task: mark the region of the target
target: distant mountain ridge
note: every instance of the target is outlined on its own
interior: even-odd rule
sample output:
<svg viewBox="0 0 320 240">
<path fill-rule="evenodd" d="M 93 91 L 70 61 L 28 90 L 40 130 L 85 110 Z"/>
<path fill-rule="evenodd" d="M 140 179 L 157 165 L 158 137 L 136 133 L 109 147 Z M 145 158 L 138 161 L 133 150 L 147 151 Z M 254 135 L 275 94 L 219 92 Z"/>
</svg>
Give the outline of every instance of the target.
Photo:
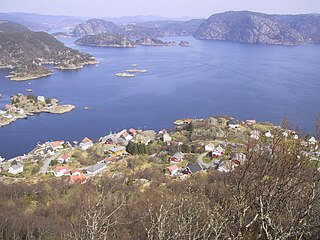
<svg viewBox="0 0 320 240">
<path fill-rule="evenodd" d="M 17 13 L 0 13 L 0 20 L 6 20 L 20 24 L 29 28 L 34 31 L 43 31 L 50 32 L 50 31 L 66 29 L 72 27 L 72 28 L 78 24 L 86 20 L 86 18 L 81 17 L 63 16 L 47 15 L 32 13 L 21 13 L 15 12 Z"/>
<path fill-rule="evenodd" d="M 224 40 L 236 42 L 272 44 L 285 45 L 301 45 L 309 43 L 320 43 L 320 15 L 316 14 L 286 15 L 271 15 L 246 11 L 236 12 L 230 11 L 224 13 L 214 14 L 201 24 L 196 32 L 195 31 L 194 37 L 198 39 L 211 40 Z"/>
<path fill-rule="evenodd" d="M 0 20 L 6 20 L 18 23 L 27 27 L 34 31 L 59 32 L 63 30 L 67 31 L 79 24 L 93 17 L 88 16 L 80 17 L 75 16 L 55 15 L 50 15 L 33 13 L 14 12 L 10 13 L 0 13 Z M 173 18 L 157 16 L 147 15 L 149 16 L 141 15 L 135 16 L 109 17 L 98 17 L 101 19 L 118 24 L 122 24 L 137 23 L 151 21 L 169 21 L 167 20 L 176 21 L 187 21 L 194 18 L 185 16 L 186 17 L 181 17 Z"/>
<path fill-rule="evenodd" d="M 76 26 L 72 33 L 76 37 L 82 37 L 88 35 L 95 35 L 103 33 L 112 34 L 119 34 L 129 38 L 161 37 L 180 36 L 191 36 L 197 29 L 204 20 L 198 19 L 191 20 L 187 21 L 173 21 L 169 20 L 163 21 L 155 21 L 145 22 L 130 24 L 124 24 L 120 26 L 116 25 L 115 23 L 106 21 L 102 19 L 90 19 Z"/>
</svg>

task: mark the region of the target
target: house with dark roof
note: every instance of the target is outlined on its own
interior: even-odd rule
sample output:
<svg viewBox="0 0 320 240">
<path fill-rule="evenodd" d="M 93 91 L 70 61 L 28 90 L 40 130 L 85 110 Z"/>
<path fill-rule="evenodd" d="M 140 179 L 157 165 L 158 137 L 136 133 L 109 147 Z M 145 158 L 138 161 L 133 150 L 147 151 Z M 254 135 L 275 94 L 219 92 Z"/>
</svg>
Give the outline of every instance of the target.
<svg viewBox="0 0 320 240">
<path fill-rule="evenodd" d="M 170 158 L 170 162 L 175 163 L 181 163 L 179 162 L 183 161 L 184 155 L 182 152 L 178 152 L 176 153 Z"/>
<path fill-rule="evenodd" d="M 228 122 L 228 126 L 233 129 L 239 128 L 240 126 L 239 122 L 233 119 Z"/>
<path fill-rule="evenodd" d="M 246 160 L 246 155 L 242 153 L 236 153 L 232 155 L 231 160 L 236 160 L 240 162 L 240 163 Z"/>
<path fill-rule="evenodd" d="M 193 164 L 188 164 L 186 168 L 186 172 L 189 174 L 191 174 L 202 171 L 203 169 L 201 165 L 197 162 Z"/>
</svg>

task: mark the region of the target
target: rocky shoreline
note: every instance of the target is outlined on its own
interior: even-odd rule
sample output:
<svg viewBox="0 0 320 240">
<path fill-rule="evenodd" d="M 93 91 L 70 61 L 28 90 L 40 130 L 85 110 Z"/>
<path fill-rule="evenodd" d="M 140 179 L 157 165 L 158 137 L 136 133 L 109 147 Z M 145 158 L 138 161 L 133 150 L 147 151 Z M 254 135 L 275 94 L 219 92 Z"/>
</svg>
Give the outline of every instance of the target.
<svg viewBox="0 0 320 240">
<path fill-rule="evenodd" d="M 19 119 L 25 119 L 29 116 L 36 114 L 44 113 L 59 114 L 63 114 L 72 111 L 76 106 L 68 104 L 59 105 L 59 100 L 55 99 L 46 98 L 42 96 L 38 96 L 17 94 L 11 97 L 11 104 L 6 104 L 4 110 L 0 110 L 0 127 L 8 125 L 14 122 Z"/>
</svg>

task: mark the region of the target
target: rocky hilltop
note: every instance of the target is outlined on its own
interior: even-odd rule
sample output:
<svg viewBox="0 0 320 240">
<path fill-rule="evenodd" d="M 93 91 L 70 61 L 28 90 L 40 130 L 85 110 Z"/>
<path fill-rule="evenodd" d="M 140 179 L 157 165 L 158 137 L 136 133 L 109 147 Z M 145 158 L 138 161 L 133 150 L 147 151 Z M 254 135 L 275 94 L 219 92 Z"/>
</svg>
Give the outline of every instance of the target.
<svg viewBox="0 0 320 240">
<path fill-rule="evenodd" d="M 19 32 L 30 31 L 30 29 L 26 27 L 16 23 L 5 20 L 0 20 L 0 32 L 7 32 L 12 33 Z"/>
<path fill-rule="evenodd" d="M 75 44 L 80 45 L 92 46 L 105 47 L 129 48 L 135 47 L 135 43 L 125 37 L 116 34 L 112 34 L 102 33 L 103 34 L 93 35 L 89 35 L 81 38 L 76 41 Z"/>
<path fill-rule="evenodd" d="M 9 77 L 12 77 L 13 80 L 28 80 L 50 75 L 53 71 L 41 65 L 45 64 L 52 64 L 57 69 L 75 69 L 82 68 L 84 65 L 96 63 L 94 57 L 88 54 L 79 52 L 79 51 L 69 48 L 49 34 L 44 32 L 34 32 L 18 24 L 10 23 L 6 21 L 1 23 L 0 24 L 0 29 L 3 29 L 0 33 L 0 68 L 10 68 L 14 69 Z M 8 25 L 15 26 L 14 28 L 8 28 Z"/>
<path fill-rule="evenodd" d="M 89 35 L 95 35 L 103 33 L 112 34 L 116 34 L 120 33 L 121 29 L 121 28 L 114 23 L 112 22 L 108 22 L 104 20 L 100 19 L 90 19 L 85 22 L 80 24 L 75 27 L 72 33 L 74 37 L 81 37 Z"/>
<path fill-rule="evenodd" d="M 232 11 L 213 15 L 208 19 L 202 23 L 194 35 L 197 39 L 214 40 L 224 40 L 236 42 L 272 44 L 285 45 L 301 45 L 311 43 L 320 43 L 320 15 L 313 14 L 297 15 L 271 15 L 246 11 L 238 12 Z"/>
</svg>

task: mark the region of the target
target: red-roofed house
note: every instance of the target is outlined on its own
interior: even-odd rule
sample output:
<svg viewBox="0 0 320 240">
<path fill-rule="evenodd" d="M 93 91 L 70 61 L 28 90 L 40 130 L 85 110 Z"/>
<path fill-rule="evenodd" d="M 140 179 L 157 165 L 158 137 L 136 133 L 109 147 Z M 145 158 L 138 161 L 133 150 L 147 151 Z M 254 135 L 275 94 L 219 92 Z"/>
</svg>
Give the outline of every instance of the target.
<svg viewBox="0 0 320 240">
<path fill-rule="evenodd" d="M 127 131 L 123 131 L 122 135 L 120 136 L 123 138 L 128 141 L 132 140 L 133 138 Z"/>
<path fill-rule="evenodd" d="M 176 175 L 180 169 L 177 165 L 172 165 L 166 168 L 167 169 L 168 169 L 171 175 L 172 176 Z"/>
<path fill-rule="evenodd" d="M 106 162 L 114 162 L 118 160 L 116 157 L 112 156 L 111 157 L 107 157 L 103 160 Z"/>
<path fill-rule="evenodd" d="M 70 174 L 69 165 L 65 164 L 64 165 L 60 165 L 56 166 L 54 174 L 57 177 L 59 177 Z"/>
<path fill-rule="evenodd" d="M 135 136 L 137 134 L 137 130 L 136 130 L 132 128 L 127 132 L 132 136 Z"/>
<path fill-rule="evenodd" d="M 78 171 L 74 172 L 71 176 L 71 180 L 74 184 L 75 183 L 81 184 L 86 182 L 86 176 L 82 173 Z"/>
<path fill-rule="evenodd" d="M 159 131 L 159 134 L 163 134 L 167 133 L 167 130 L 165 129 L 163 129 Z"/>
<path fill-rule="evenodd" d="M 170 159 L 170 162 L 173 163 L 179 163 L 183 161 L 184 155 L 183 153 L 179 152 L 175 153 Z"/>
<path fill-rule="evenodd" d="M 51 142 L 51 145 L 54 150 L 62 149 L 63 147 L 64 141 L 62 140 L 58 141 Z"/>
<path fill-rule="evenodd" d="M 89 149 L 89 148 L 93 147 L 93 143 L 92 140 L 86 137 L 81 141 L 81 143 L 79 145 L 80 149 L 84 151 L 85 150 Z"/>
<path fill-rule="evenodd" d="M 14 107 L 10 104 L 5 104 L 5 110 L 12 110 L 13 108 Z"/>
<path fill-rule="evenodd" d="M 70 155 L 66 153 L 65 153 L 59 157 L 58 160 L 59 163 L 67 163 L 70 159 Z"/>
</svg>

